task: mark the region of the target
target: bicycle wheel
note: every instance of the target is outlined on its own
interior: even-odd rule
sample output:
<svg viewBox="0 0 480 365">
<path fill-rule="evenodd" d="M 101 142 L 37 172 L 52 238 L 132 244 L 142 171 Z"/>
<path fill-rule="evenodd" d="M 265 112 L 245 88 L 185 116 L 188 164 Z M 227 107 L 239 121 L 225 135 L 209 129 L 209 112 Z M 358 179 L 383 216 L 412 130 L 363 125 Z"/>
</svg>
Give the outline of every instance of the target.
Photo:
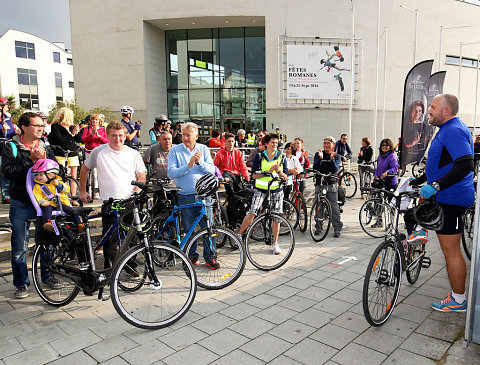
<svg viewBox="0 0 480 365">
<path fill-rule="evenodd" d="M 407 260 L 406 276 L 409 283 L 413 285 L 418 279 L 422 266 L 423 257 L 425 250 L 425 245 L 408 245 Z M 414 261 L 416 263 L 409 267 Z M 422 258 L 419 259 L 420 255 Z"/>
<path fill-rule="evenodd" d="M 277 213 L 262 214 L 255 219 L 250 226 L 247 232 L 246 239 L 246 251 L 248 259 L 253 265 L 259 269 L 267 271 L 276 269 L 284 265 L 288 260 L 292 254 L 294 249 L 295 243 L 293 228 L 288 220 L 283 216 Z M 279 231 L 283 231 L 288 230 L 288 234 L 278 236 L 277 243 L 281 250 L 281 254 L 274 254 L 272 246 L 274 242 L 273 226 L 275 223 L 279 224 Z"/>
<path fill-rule="evenodd" d="M 344 172 L 346 173 L 343 173 L 340 180 L 340 184 L 345 190 L 345 194 L 346 198 L 352 198 L 355 194 L 357 190 L 357 182 L 355 176 L 349 172 Z"/>
<path fill-rule="evenodd" d="M 147 329 L 159 329 L 173 324 L 186 314 L 193 302 L 196 294 L 196 275 L 190 260 L 178 249 L 168 244 L 153 241 L 149 249 L 142 245 L 133 248 L 126 252 L 119 261 L 112 274 L 110 288 L 110 292 L 113 304 L 119 315 L 129 323 L 137 327 Z M 159 251 L 171 254 L 171 264 L 167 266 L 154 265 L 152 257 Z M 138 288 L 135 290 L 124 290 L 125 285 L 131 288 Z M 137 266 L 133 269 L 131 264 L 132 260 Z"/>
<path fill-rule="evenodd" d="M 299 224 L 299 216 L 298 211 L 295 205 L 291 201 L 287 199 L 283 199 L 283 215 L 289 222 L 293 228 L 295 230 Z M 283 236 L 284 235 L 288 235 L 289 231 L 288 227 L 285 226 L 281 226 L 280 232 L 279 234 Z"/>
<path fill-rule="evenodd" d="M 392 313 L 397 301 L 400 289 L 402 269 L 400 253 L 396 247 L 396 242 L 392 241 L 383 241 L 375 250 L 369 262 L 365 276 L 362 297 L 364 315 L 369 324 L 373 326 L 379 326 L 386 322 Z"/>
<path fill-rule="evenodd" d="M 372 179 L 372 173 L 369 171 L 364 171 L 362 175 L 363 175 L 364 188 L 365 187 L 371 187 Z"/>
<path fill-rule="evenodd" d="M 76 284 L 81 280 L 74 275 L 69 269 L 78 269 L 78 260 L 73 245 L 64 246 L 64 241 L 57 246 L 51 246 L 37 245 L 33 254 L 32 269 L 33 284 L 39 295 L 45 303 L 55 306 L 62 306 L 71 302 L 77 295 L 80 289 Z"/>
<path fill-rule="evenodd" d="M 412 173 L 415 178 L 417 178 L 421 176 L 424 173 L 425 169 L 425 164 L 422 160 L 421 162 L 416 162 L 412 167 Z"/>
<path fill-rule="evenodd" d="M 79 199 L 80 187 L 78 180 L 70 176 L 66 176 L 68 177 L 65 177 L 65 183 L 67 183 L 70 188 L 70 190 L 67 194 L 70 199 L 78 200 Z M 72 186 L 75 186 L 75 189 L 76 191 L 74 195 L 72 193 Z"/>
<path fill-rule="evenodd" d="M 305 232 L 307 228 L 308 222 L 308 213 L 306 205 L 305 200 L 302 193 L 298 193 L 296 194 L 295 195 L 295 206 L 298 212 L 298 217 L 299 221 L 298 226 L 301 232 Z"/>
<path fill-rule="evenodd" d="M 229 228 L 229 222 L 227 214 L 225 207 L 220 204 L 214 203 L 212 208 L 214 220 L 214 226 L 218 227 L 222 227 Z M 220 232 L 219 231 L 216 237 L 216 241 L 217 247 L 223 247 L 229 240 L 227 236 Z"/>
<path fill-rule="evenodd" d="M 360 209 L 359 214 L 359 221 L 362 228 L 369 236 L 376 238 L 384 237 L 390 230 L 392 226 L 392 214 L 390 206 L 378 200 L 375 199 L 371 200 L 367 200 Z"/>
<path fill-rule="evenodd" d="M 206 258 L 205 249 L 211 250 L 212 240 L 216 241 L 217 237 L 224 237 L 228 243 L 220 247 L 216 245 L 216 251 L 210 254 L 221 266 L 217 269 L 213 269 L 205 264 L 200 264 L 200 260 L 195 266 L 198 286 L 207 289 L 221 289 L 235 282 L 244 270 L 246 261 L 244 244 L 237 237 L 234 232 L 227 228 L 221 227 L 212 227 L 210 230 L 211 234 L 208 233 L 208 229 L 206 228 L 194 233 L 189 239 L 186 244 L 184 250 L 189 257 L 194 257 L 194 252 L 197 252 L 199 260 Z M 205 239 L 209 241 L 208 247 L 204 247 L 203 240 Z"/>
<path fill-rule="evenodd" d="M 328 233 L 331 224 L 332 218 L 332 214 L 330 202 L 324 197 L 320 197 L 313 205 L 310 214 L 310 232 L 312 239 L 316 242 L 320 242 L 324 240 Z"/>
<path fill-rule="evenodd" d="M 475 209 L 474 206 L 468 208 L 463 218 L 462 242 L 463 248 L 468 259 L 471 260 L 471 256 L 473 244 L 474 224 Z"/>
</svg>

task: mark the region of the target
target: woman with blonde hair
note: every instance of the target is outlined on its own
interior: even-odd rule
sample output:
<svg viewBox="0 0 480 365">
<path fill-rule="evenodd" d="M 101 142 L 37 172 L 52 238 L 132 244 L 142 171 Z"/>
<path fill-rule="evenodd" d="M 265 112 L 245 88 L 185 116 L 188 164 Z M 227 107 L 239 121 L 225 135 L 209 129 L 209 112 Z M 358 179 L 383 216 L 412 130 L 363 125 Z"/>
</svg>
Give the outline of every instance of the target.
<svg viewBox="0 0 480 365">
<path fill-rule="evenodd" d="M 68 156 L 68 166 L 70 169 L 70 175 L 77 179 L 78 165 L 79 167 L 78 147 L 76 143 L 77 142 L 81 143 L 81 136 L 79 133 L 79 125 L 74 123 L 74 113 L 69 107 L 62 107 L 57 112 L 52 120 L 51 131 L 48 137 L 48 140 L 59 164 L 65 166 L 65 159 L 64 155 L 54 148 L 58 146 L 65 150 L 69 150 L 71 151 Z M 77 196 L 76 186 L 73 182 L 71 185 L 71 196 Z"/>
</svg>

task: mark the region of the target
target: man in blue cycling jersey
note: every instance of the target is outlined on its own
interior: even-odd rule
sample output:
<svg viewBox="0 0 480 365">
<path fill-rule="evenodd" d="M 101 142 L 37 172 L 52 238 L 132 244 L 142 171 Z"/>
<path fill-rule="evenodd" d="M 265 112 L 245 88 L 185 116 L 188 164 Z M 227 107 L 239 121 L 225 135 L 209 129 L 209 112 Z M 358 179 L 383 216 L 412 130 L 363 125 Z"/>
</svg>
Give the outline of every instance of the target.
<svg viewBox="0 0 480 365">
<path fill-rule="evenodd" d="M 462 217 L 467 208 L 474 202 L 475 197 L 473 181 L 473 145 L 472 136 L 467 126 L 457 117 L 459 106 L 457 97 L 449 94 L 442 94 L 435 97 L 428 109 L 429 123 L 440 128 L 431 144 L 425 170 L 425 174 L 418 179 L 412 180 L 411 184 L 418 184 L 427 181 L 428 185 L 424 185 L 421 190 L 421 197 L 428 199 L 434 195 L 444 214 L 444 224 L 441 230 L 436 231 L 439 242 L 445 257 L 448 274 L 452 290 L 445 299 L 432 304 L 433 309 L 444 312 L 466 312 L 467 304 L 465 292 L 466 265 L 460 249 L 461 234 L 463 227 L 463 221 Z"/>
</svg>

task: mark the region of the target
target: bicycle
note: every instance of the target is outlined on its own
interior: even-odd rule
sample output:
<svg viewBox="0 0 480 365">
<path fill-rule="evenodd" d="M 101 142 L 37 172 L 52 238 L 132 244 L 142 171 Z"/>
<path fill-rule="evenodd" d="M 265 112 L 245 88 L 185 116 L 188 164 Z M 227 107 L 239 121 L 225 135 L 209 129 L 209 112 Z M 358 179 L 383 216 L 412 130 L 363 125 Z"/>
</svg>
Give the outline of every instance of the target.
<svg viewBox="0 0 480 365">
<path fill-rule="evenodd" d="M 330 201 L 327 198 L 327 191 L 329 183 L 333 181 L 338 181 L 338 174 L 334 173 L 325 174 L 313 169 L 307 169 L 307 172 L 314 174 L 312 177 L 319 177 L 319 182 L 316 186 L 320 185 L 321 189 L 315 189 L 315 199 L 310 212 L 310 235 L 315 242 L 320 242 L 324 240 L 328 233 L 332 222 L 332 209 Z"/>
<path fill-rule="evenodd" d="M 65 158 L 65 163 L 61 166 L 63 166 L 65 175 L 63 179 L 70 187 L 70 191 L 68 194 L 69 198 L 74 200 L 78 202 L 79 201 L 80 185 L 77 177 L 70 175 L 70 171 L 68 167 L 68 157 L 71 152 L 76 152 L 78 151 L 65 150 L 61 147 L 57 145 L 49 145 L 56 156 L 61 155 Z M 71 192 L 76 189 L 75 195 Z M 75 185 L 75 189 L 71 188 Z M 93 193 L 91 196 L 93 197 Z"/>
<path fill-rule="evenodd" d="M 204 239 L 208 241 L 207 248 L 210 252 L 209 253 L 220 265 L 219 269 L 213 270 L 206 265 L 195 265 L 196 277 L 198 285 L 206 289 L 221 289 L 231 284 L 237 280 L 243 271 L 246 262 L 244 245 L 230 229 L 225 227 L 216 226 L 208 219 L 206 197 L 204 197 L 199 201 L 191 204 L 181 205 L 175 205 L 170 201 L 166 201 L 170 214 L 166 217 L 159 215 L 153 218 L 150 230 L 149 235 L 155 239 L 163 239 L 178 247 L 188 255 L 192 250 L 197 251 L 200 257 L 205 257 L 204 252 L 205 248 L 202 244 L 197 246 L 197 239 Z M 181 211 L 190 208 L 197 208 L 197 212 L 192 225 L 188 231 L 184 234 L 180 220 Z M 182 190 L 181 188 L 169 186 L 163 186 L 164 192 L 177 192 Z M 205 219 L 207 223 L 207 227 L 199 231 L 195 232 L 196 227 L 200 224 L 201 219 Z M 216 240 L 220 243 L 218 246 Z"/>
<path fill-rule="evenodd" d="M 366 271 L 363 288 L 362 299 L 363 309 L 366 320 L 373 326 L 380 326 L 388 320 L 392 313 L 398 300 L 401 284 L 402 272 L 406 272 L 408 282 L 413 285 L 418 279 L 422 268 L 428 269 L 431 263 L 431 259 L 426 256 L 425 245 L 411 245 L 405 242 L 406 235 L 399 232 L 398 227 L 401 201 L 402 197 L 417 198 L 419 195 L 419 190 L 393 193 L 387 190 L 380 189 L 382 193 L 388 196 L 395 197 L 395 211 L 392 229 L 384 240 L 374 251 L 371 257 Z"/>
<path fill-rule="evenodd" d="M 373 162 L 364 162 L 358 166 L 360 166 L 366 167 L 365 168 L 361 174 L 361 181 L 363 181 L 363 186 L 360 186 L 360 190 L 364 187 L 371 187 L 372 181 L 373 183 L 374 177 L 375 165 L 376 161 L 371 161 Z"/>
<path fill-rule="evenodd" d="M 345 167 L 343 163 L 343 161 L 341 166 L 337 172 L 337 174 L 339 178 L 339 185 L 343 187 L 345 190 L 345 194 L 346 198 L 351 198 L 356 194 L 357 188 L 357 182 L 355 176 L 351 173 L 347 171 L 345 171 Z"/>
<path fill-rule="evenodd" d="M 426 163 L 427 159 L 428 158 L 424 157 L 419 161 L 415 162 L 412 166 L 412 173 L 415 178 L 419 178 L 425 171 Z"/>
<path fill-rule="evenodd" d="M 249 260 L 255 267 L 261 270 L 268 271 L 276 269 L 284 265 L 292 255 L 295 244 L 294 229 L 290 222 L 285 218 L 283 214 L 272 212 L 271 185 L 275 182 L 285 183 L 285 181 L 277 175 L 267 172 L 258 171 L 254 173 L 268 177 L 272 177 L 267 186 L 267 193 L 263 207 L 263 212 L 255 218 L 246 233 L 245 240 L 246 253 Z M 272 254 L 272 246 L 275 241 L 274 223 L 278 224 L 278 235 L 277 242 L 281 250 L 280 254 Z"/>
<path fill-rule="evenodd" d="M 303 195 L 300 190 L 299 183 L 299 178 L 305 177 L 305 174 L 300 174 L 295 177 L 292 192 L 290 195 L 289 200 L 294 203 L 296 209 L 298 213 L 298 226 L 301 232 L 305 232 L 307 228 L 308 220 L 308 213 L 305 199 Z"/>
<path fill-rule="evenodd" d="M 147 190 L 145 183 L 131 182 L 142 189 L 141 193 L 136 193 L 130 198 L 112 201 L 112 206 L 131 204 L 134 221 L 117 255 L 113 266 L 101 269 L 97 268 L 95 253 L 98 253 L 110 235 L 115 234 L 120 241 L 117 221 L 117 228 L 111 228 L 93 250 L 90 232 L 89 214 L 94 209 L 89 207 L 76 207 L 72 209 L 84 219 L 85 231 L 76 233 L 72 232 L 66 220 L 58 218 L 55 228 L 60 235 L 58 243 L 46 242 L 37 242 L 33 257 L 33 283 L 42 300 L 53 306 L 62 306 L 71 302 L 82 288 L 86 295 L 91 295 L 98 290 L 98 298 L 107 301 L 108 297 L 102 295 L 105 287 L 110 284 L 110 297 L 116 310 L 125 321 L 139 328 L 154 329 L 166 327 L 180 319 L 189 309 L 195 297 L 196 291 L 195 272 L 191 263 L 185 255 L 176 248 L 163 242 L 150 242 L 142 230 L 137 204 L 145 198 Z M 171 261 L 160 264 L 157 258 L 160 252 L 170 252 Z"/>
<path fill-rule="evenodd" d="M 471 259 L 472 252 L 473 246 L 474 224 L 475 212 L 475 203 L 468 207 L 463 217 L 462 243 L 465 254 L 470 261 Z"/>
</svg>

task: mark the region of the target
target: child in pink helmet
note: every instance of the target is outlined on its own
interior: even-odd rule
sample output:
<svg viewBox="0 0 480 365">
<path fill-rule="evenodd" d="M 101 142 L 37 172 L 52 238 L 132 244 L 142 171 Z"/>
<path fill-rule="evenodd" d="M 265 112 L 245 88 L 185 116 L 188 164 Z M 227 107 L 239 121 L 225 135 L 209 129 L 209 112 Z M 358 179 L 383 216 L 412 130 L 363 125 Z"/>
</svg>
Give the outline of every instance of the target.
<svg viewBox="0 0 480 365">
<path fill-rule="evenodd" d="M 85 225 L 81 223 L 80 216 L 73 212 L 67 193 L 69 192 L 69 186 L 62 181 L 59 175 L 59 167 L 58 163 L 50 159 L 41 159 L 36 161 L 31 170 L 35 175 L 34 179 L 35 183 L 33 190 L 34 195 L 42 211 L 43 224 L 43 228 L 48 231 L 54 231 L 51 221 L 54 208 L 58 208 L 56 199 L 57 193 L 60 193 L 60 201 L 64 212 L 71 216 L 79 231 L 83 230 Z"/>
</svg>

